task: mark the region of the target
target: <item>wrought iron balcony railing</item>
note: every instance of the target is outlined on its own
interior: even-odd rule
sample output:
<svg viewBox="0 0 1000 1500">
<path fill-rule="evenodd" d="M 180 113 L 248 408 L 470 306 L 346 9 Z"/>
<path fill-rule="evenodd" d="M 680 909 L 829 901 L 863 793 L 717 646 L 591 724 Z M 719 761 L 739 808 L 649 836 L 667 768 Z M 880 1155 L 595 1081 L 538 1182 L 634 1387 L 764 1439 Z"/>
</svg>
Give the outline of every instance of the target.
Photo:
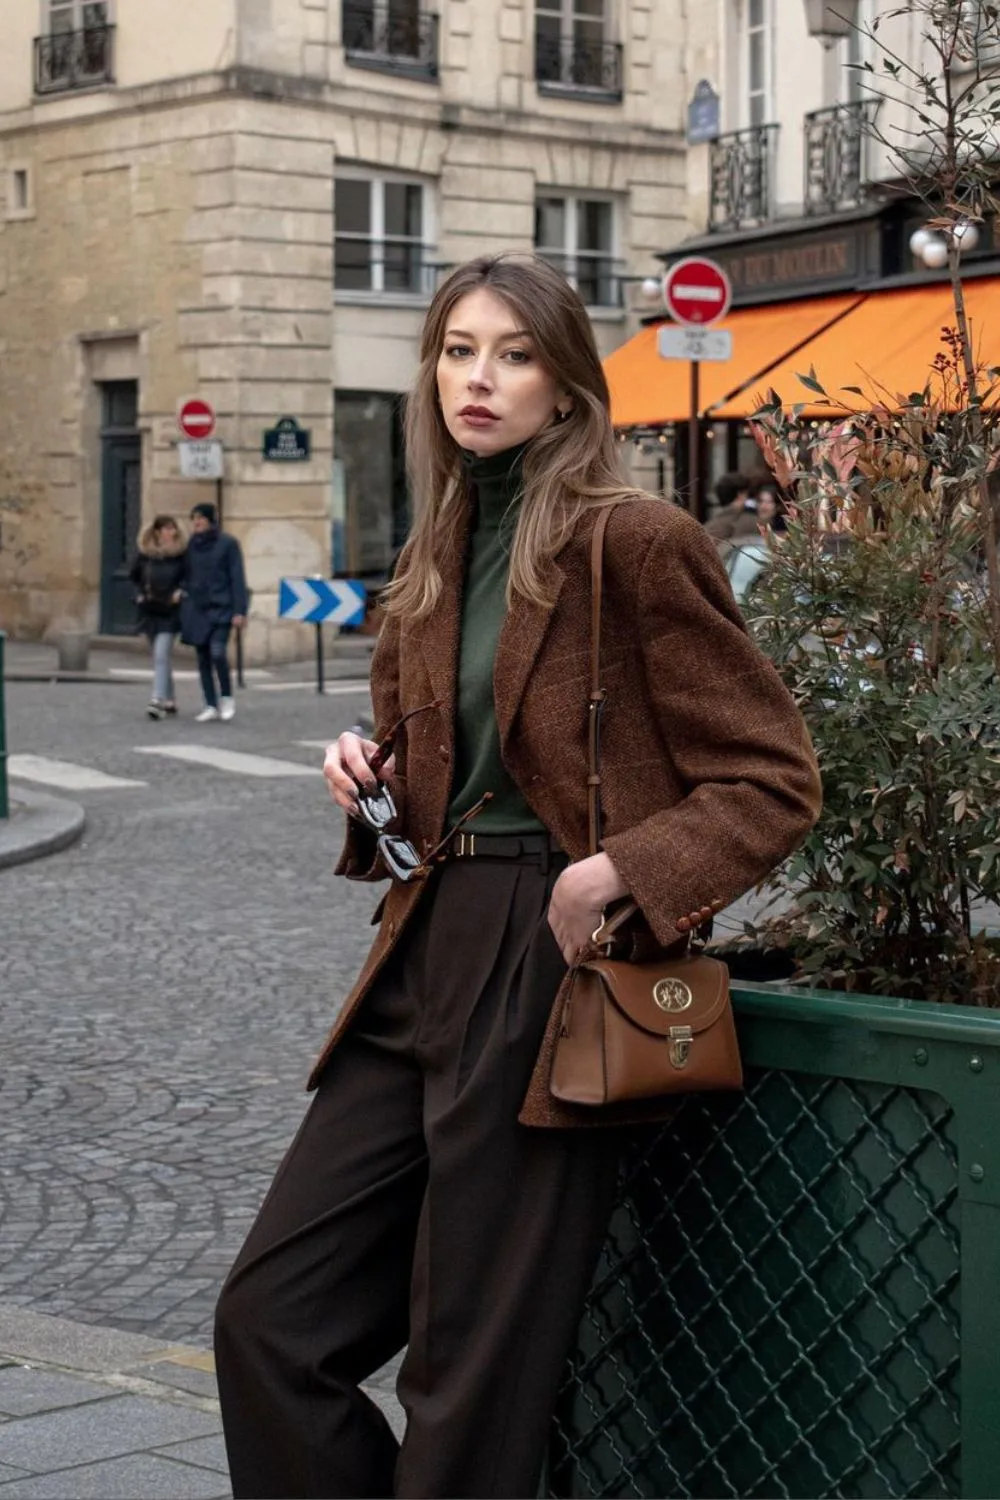
<svg viewBox="0 0 1000 1500">
<path fill-rule="evenodd" d="M 92 87 L 105 83 L 114 83 L 114 25 L 87 26 L 79 31 L 62 31 L 36 37 L 34 41 L 35 92 L 40 95 Z"/>
<path fill-rule="evenodd" d="M 437 14 L 421 10 L 415 0 L 342 0 L 342 41 L 347 62 L 352 65 L 400 74 L 407 77 L 433 81 L 438 77 L 439 18 Z"/>
<path fill-rule="evenodd" d="M 804 208 L 807 215 L 825 214 L 860 206 L 866 198 L 865 149 L 871 106 L 863 100 L 807 113 L 804 118 L 805 171 Z"/>
<path fill-rule="evenodd" d="M 433 247 L 412 241 L 374 240 L 360 236 L 338 235 L 335 240 L 334 285 L 336 292 L 343 293 L 431 296 L 452 266 L 438 260 Z"/>
<path fill-rule="evenodd" d="M 569 92 L 579 92 L 599 100 L 618 102 L 622 97 L 622 48 L 620 44 L 591 42 L 578 38 L 561 38 L 536 33 L 535 75 L 540 94 L 565 94 Z"/>
<path fill-rule="evenodd" d="M 771 159 L 778 126 L 774 124 L 765 124 L 722 135 L 710 144 L 710 202 L 709 231 L 716 232 L 734 230 L 766 222 L 771 214 Z"/>
<path fill-rule="evenodd" d="M 576 289 L 586 306 L 596 308 L 618 308 L 623 306 L 623 277 L 625 268 L 623 263 L 598 252 L 580 251 L 573 255 L 537 247 L 537 254 L 562 272 Z"/>
</svg>

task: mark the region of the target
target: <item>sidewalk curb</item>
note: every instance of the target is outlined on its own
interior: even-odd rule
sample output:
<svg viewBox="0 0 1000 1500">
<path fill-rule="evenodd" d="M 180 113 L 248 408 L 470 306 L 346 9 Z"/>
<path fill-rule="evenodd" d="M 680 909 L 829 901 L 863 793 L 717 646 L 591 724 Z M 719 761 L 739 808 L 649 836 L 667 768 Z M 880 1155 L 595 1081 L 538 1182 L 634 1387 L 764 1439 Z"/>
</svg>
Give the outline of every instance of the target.
<svg viewBox="0 0 1000 1500">
<path fill-rule="evenodd" d="M 214 1376 L 214 1361 L 211 1351 L 199 1347 L 160 1341 L 144 1335 L 129 1333 L 9 1306 L 0 1306 L 0 1361 L 10 1361 L 24 1368 L 43 1369 L 66 1374 L 123 1390 L 218 1413 L 218 1400 L 165 1378 L 156 1378 L 161 1367 L 164 1377 L 187 1370 Z"/>
<path fill-rule="evenodd" d="M 12 811 L 20 806 L 23 810 L 0 823 L 0 869 L 11 867 L 61 851 L 78 841 L 84 831 L 86 819 L 83 807 L 73 801 L 19 788 L 10 794 Z"/>
</svg>

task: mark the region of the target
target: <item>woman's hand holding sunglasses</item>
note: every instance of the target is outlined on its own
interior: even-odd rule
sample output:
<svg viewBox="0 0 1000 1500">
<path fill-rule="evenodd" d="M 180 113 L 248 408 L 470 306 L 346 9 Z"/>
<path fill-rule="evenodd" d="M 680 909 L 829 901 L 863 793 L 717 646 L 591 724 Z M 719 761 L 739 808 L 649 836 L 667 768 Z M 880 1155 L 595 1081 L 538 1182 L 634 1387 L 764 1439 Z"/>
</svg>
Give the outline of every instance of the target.
<svg viewBox="0 0 1000 1500">
<path fill-rule="evenodd" d="M 395 758 L 390 752 L 383 761 L 379 758 L 380 745 L 348 730 L 326 748 L 323 772 L 331 797 L 349 816 L 359 817 L 358 799 L 359 789 L 374 793 L 379 783 L 379 778 L 386 779 L 394 774 Z"/>
</svg>

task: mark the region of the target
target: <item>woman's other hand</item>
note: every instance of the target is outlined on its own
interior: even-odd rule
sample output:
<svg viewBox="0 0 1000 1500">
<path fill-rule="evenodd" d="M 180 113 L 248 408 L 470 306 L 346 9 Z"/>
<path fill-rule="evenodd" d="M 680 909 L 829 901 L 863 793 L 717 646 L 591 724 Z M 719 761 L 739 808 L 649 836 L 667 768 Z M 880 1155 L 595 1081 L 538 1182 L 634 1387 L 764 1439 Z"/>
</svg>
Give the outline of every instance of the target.
<svg viewBox="0 0 1000 1500">
<path fill-rule="evenodd" d="M 567 963 L 572 965 L 590 941 L 593 933 L 601 924 L 603 911 L 606 905 L 630 894 L 607 853 L 599 853 L 569 866 L 558 878 L 552 892 L 548 913 L 548 922 Z"/>
<path fill-rule="evenodd" d="M 323 772 L 332 798 L 348 815 L 357 816 L 357 798 L 359 785 L 373 791 L 379 782 L 370 768 L 369 762 L 378 749 L 378 744 L 351 732 L 346 732 L 326 748 Z M 388 780 L 394 772 L 395 757 L 390 755 L 381 768 L 382 780 Z"/>
</svg>

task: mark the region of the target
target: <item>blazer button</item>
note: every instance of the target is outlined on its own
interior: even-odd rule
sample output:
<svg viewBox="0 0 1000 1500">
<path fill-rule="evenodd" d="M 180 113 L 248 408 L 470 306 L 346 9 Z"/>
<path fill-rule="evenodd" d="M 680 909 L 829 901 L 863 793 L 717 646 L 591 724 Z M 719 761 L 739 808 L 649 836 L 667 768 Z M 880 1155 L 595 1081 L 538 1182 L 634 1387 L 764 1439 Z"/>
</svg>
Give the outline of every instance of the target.
<svg viewBox="0 0 1000 1500">
<path fill-rule="evenodd" d="M 439 748 L 439 755 L 442 761 L 446 763 L 449 759 L 449 753 L 447 747 L 442 744 Z"/>
<path fill-rule="evenodd" d="M 678 932 L 687 933 L 691 927 L 691 922 L 689 918 L 683 916 L 677 920 L 675 927 Z"/>
<path fill-rule="evenodd" d="M 700 914 L 701 920 L 706 922 L 713 916 L 713 910 L 711 906 L 705 906 L 701 908 Z"/>
<path fill-rule="evenodd" d="M 717 898 L 711 902 L 711 910 L 714 915 L 723 909 L 724 903 L 721 899 Z"/>
</svg>

